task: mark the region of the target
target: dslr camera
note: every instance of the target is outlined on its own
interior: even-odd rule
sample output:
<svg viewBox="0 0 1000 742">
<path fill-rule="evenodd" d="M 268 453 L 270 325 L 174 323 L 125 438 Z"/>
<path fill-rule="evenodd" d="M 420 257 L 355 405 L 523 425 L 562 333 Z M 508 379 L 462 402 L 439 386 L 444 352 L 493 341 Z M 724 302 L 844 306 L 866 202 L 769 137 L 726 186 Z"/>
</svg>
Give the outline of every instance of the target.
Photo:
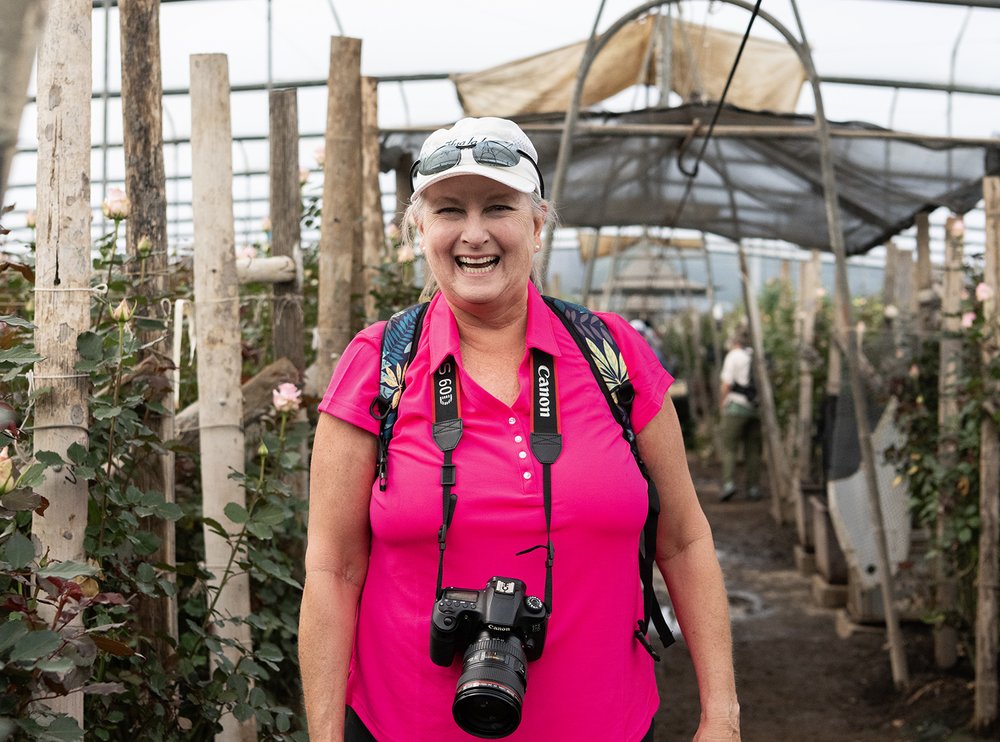
<svg viewBox="0 0 1000 742">
<path fill-rule="evenodd" d="M 483 590 L 446 588 L 434 606 L 431 624 L 430 657 L 435 664 L 446 667 L 451 665 L 457 652 L 463 650 L 463 664 L 452 709 L 456 723 L 468 733 L 481 738 L 494 739 L 510 735 L 519 725 L 526 684 L 526 664 L 542 656 L 549 612 L 538 597 L 525 595 L 525 582 L 514 578 L 492 577 Z"/>
</svg>

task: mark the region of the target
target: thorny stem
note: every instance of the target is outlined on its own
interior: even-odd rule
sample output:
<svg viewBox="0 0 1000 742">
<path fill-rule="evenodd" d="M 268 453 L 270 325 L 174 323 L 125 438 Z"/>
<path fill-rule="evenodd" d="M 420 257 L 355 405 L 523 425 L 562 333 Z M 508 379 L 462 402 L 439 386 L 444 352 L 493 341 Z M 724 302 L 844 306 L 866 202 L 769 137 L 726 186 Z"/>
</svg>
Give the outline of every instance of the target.
<svg viewBox="0 0 1000 742">
<path fill-rule="evenodd" d="M 106 282 L 109 286 L 112 279 L 112 275 L 114 264 L 114 254 L 117 244 L 120 222 L 122 220 L 114 219 L 114 232 L 110 243 L 110 247 L 108 257 L 108 273 Z M 101 322 L 106 302 L 100 305 L 95 326 L 99 326 Z"/>
<path fill-rule="evenodd" d="M 112 407 L 117 406 L 119 400 L 123 363 L 123 353 L 125 322 L 118 322 L 118 359 L 114 376 L 113 389 L 113 398 Z M 113 464 L 113 451 L 116 428 L 117 416 L 112 416 L 110 425 L 108 438 L 107 471 L 110 476 Z M 101 521 L 99 531 L 97 549 L 99 554 L 102 549 L 107 517 L 108 499 L 106 494 L 101 503 Z"/>
</svg>

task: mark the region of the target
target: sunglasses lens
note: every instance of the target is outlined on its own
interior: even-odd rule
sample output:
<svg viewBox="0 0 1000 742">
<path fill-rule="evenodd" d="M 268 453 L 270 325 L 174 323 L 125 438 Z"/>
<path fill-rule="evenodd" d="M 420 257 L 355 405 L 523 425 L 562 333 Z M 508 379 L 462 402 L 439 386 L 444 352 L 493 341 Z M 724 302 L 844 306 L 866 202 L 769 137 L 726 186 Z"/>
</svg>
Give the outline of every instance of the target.
<svg viewBox="0 0 1000 742">
<path fill-rule="evenodd" d="M 447 145 L 436 150 L 425 158 L 419 161 L 417 169 L 421 175 L 428 176 L 442 172 L 451 168 L 458 164 L 461 160 L 461 150 L 451 145 Z"/>
<path fill-rule="evenodd" d="M 511 145 L 501 142 L 490 140 L 484 140 L 476 144 L 473 150 L 474 159 L 481 164 L 503 167 L 513 167 L 520 161 L 520 154 L 516 148 Z"/>
</svg>

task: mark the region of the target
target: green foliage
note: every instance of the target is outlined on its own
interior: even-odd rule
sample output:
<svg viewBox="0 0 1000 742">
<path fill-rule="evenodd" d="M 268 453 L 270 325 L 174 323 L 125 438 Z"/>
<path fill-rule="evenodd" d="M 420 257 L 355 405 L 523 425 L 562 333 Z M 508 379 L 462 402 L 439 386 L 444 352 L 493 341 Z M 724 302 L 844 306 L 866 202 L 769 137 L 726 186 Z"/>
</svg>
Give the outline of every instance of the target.
<svg viewBox="0 0 1000 742">
<path fill-rule="evenodd" d="M 958 412 L 951 425 L 943 427 L 939 419 L 940 385 L 940 340 L 946 336 L 942 329 L 916 341 L 910 365 L 892 378 L 891 390 L 898 401 L 896 423 L 903 441 L 887 453 L 901 477 L 906 479 L 911 497 L 911 508 L 915 525 L 926 529 L 931 538 L 930 558 L 941 557 L 946 573 L 955 579 L 958 587 L 957 607 L 947 611 L 936 606 L 926 618 L 929 622 L 954 625 L 971 655 L 975 620 L 976 570 L 978 560 L 979 508 L 980 431 L 983 418 L 990 414 L 988 389 L 1000 378 L 1000 367 L 984 365 L 980 349 L 988 339 L 983 322 L 981 304 L 971 292 L 963 302 L 962 313 L 973 321 L 951 337 L 960 341 L 957 359 L 958 379 L 952 390 Z M 982 278 L 974 264 L 967 269 L 967 286 L 975 286 Z"/>
</svg>

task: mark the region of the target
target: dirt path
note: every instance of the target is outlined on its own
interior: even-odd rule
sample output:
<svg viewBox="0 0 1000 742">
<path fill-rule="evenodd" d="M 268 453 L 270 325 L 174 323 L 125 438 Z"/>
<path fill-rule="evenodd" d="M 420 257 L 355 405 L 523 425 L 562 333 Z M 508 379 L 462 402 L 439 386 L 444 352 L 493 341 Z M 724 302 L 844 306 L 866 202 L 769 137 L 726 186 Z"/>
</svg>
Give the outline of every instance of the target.
<svg viewBox="0 0 1000 742">
<path fill-rule="evenodd" d="M 707 473 L 694 466 L 696 484 L 714 531 L 717 547 L 726 576 L 733 616 L 734 650 L 742 712 L 743 741 L 750 742 L 962 742 L 979 739 L 962 730 L 971 714 L 971 693 L 966 668 L 952 675 L 936 676 L 926 665 L 931 653 L 927 628 L 920 625 L 904 626 L 912 682 L 909 690 L 898 694 L 893 688 L 883 629 L 870 627 L 845 639 L 837 636 L 834 610 L 818 608 L 811 597 L 809 578 L 799 574 L 794 563 L 795 530 L 790 526 L 779 528 L 770 516 L 768 502 L 737 500 L 722 504 L 717 501 L 718 489 Z M 659 670 L 662 705 L 657 720 L 657 742 L 690 740 L 697 726 L 699 708 L 694 673 L 683 641 L 668 650 Z"/>
</svg>

